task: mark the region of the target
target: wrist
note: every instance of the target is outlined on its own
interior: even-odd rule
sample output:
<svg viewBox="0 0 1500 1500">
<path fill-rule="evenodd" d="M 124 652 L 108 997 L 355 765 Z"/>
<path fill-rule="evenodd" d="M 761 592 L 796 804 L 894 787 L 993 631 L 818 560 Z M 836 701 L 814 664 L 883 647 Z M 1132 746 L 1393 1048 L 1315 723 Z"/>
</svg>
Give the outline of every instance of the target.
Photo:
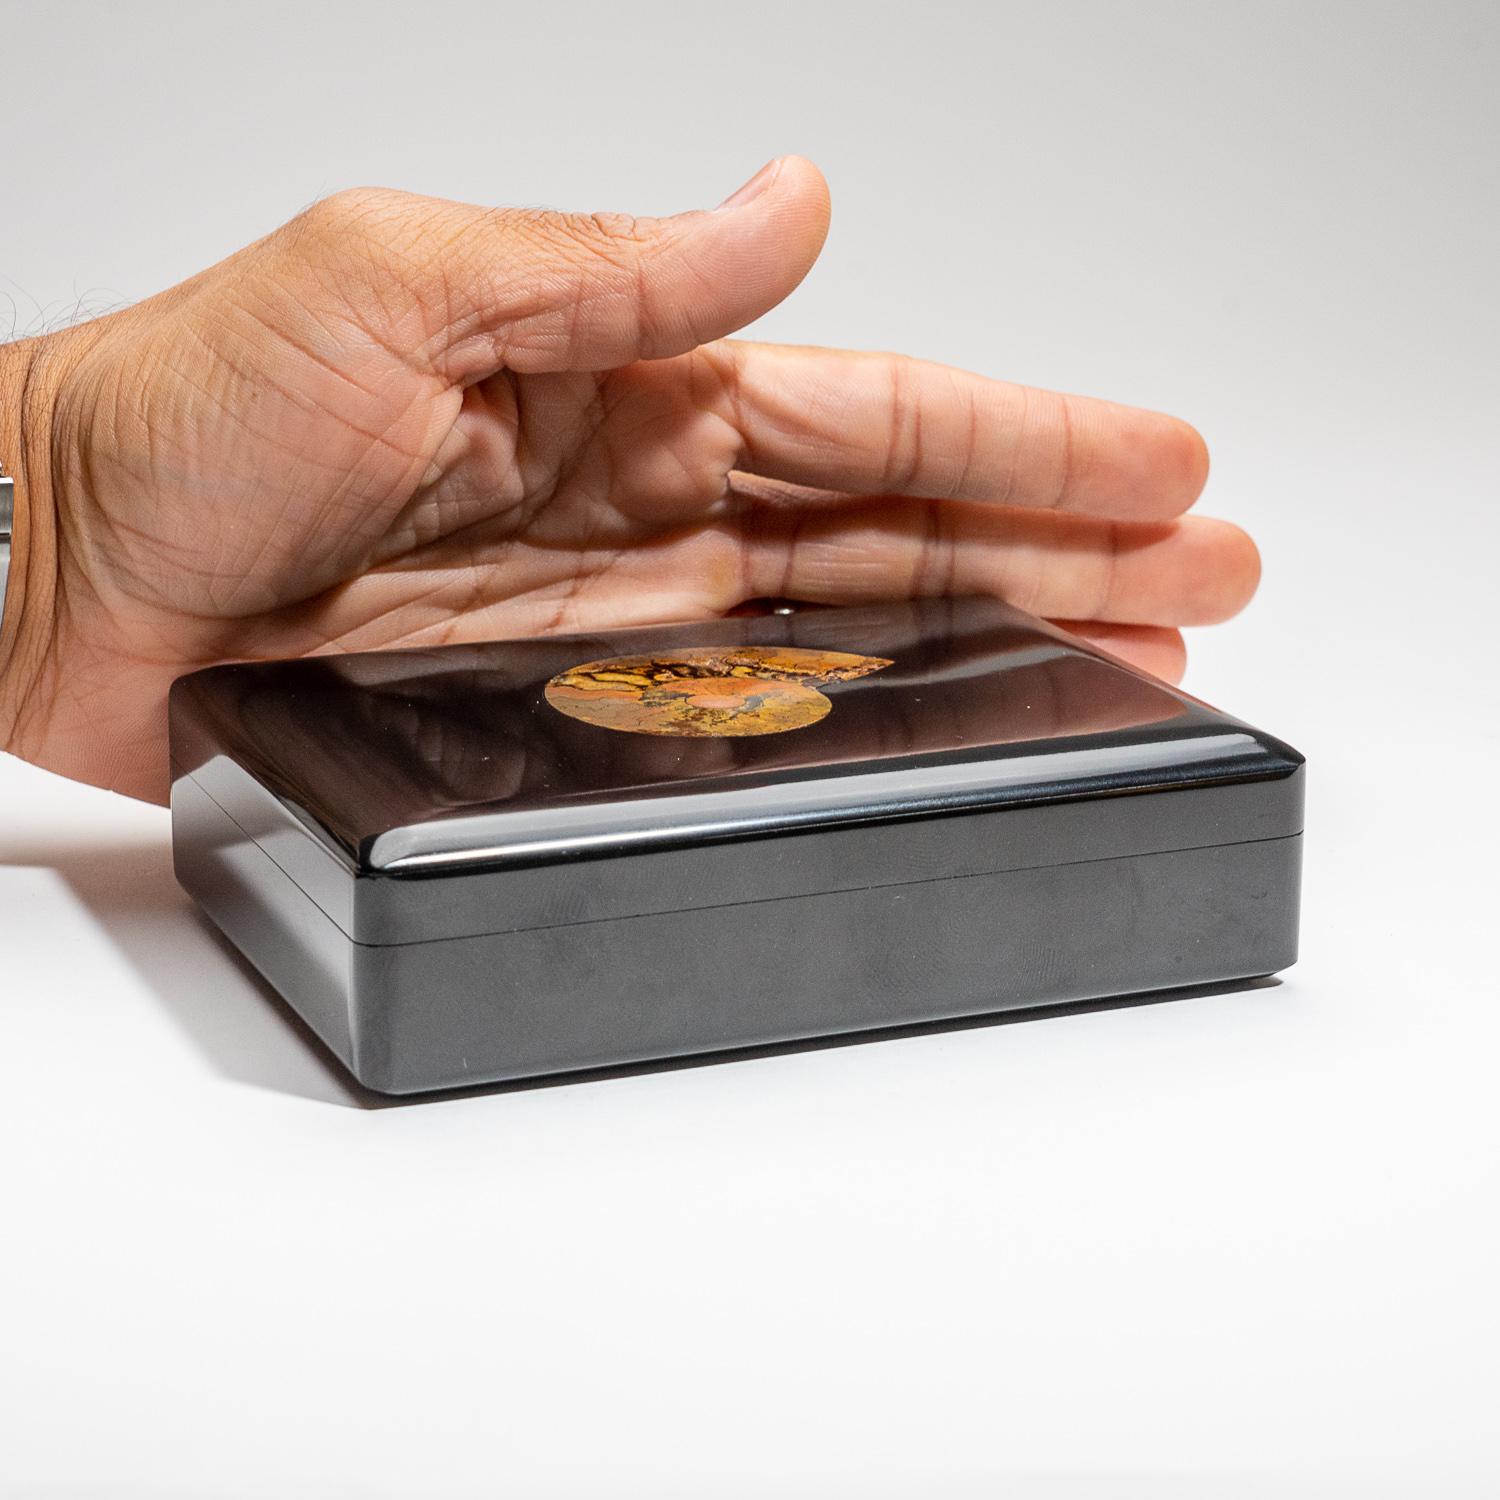
<svg viewBox="0 0 1500 1500">
<path fill-rule="evenodd" d="M 0 750 L 13 749 L 26 708 L 44 674 L 57 593 L 57 532 L 51 471 L 52 398 L 49 339 L 31 339 L 0 346 L 0 456 L 14 481 L 14 513 L 11 563 L 0 624 Z"/>
</svg>

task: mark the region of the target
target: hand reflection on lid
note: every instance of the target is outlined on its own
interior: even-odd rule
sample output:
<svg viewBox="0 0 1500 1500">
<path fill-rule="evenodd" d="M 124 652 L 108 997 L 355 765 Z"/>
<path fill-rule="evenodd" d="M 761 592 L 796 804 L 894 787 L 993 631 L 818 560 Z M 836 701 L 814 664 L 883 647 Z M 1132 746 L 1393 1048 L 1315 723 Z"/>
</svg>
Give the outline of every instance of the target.
<svg viewBox="0 0 1500 1500">
<path fill-rule="evenodd" d="M 1137 729 L 1193 713 L 1174 692 L 991 600 L 931 600 L 891 606 L 712 621 L 655 632 L 604 633 L 230 668 L 193 680 L 191 697 L 224 749 L 353 848 L 363 837 L 401 825 L 492 808 L 609 800 L 812 774 L 824 768 L 958 753 Z M 790 732 L 740 738 L 683 738 L 618 732 L 563 715 L 544 703 L 543 691 L 550 678 L 580 663 L 677 646 L 753 644 L 887 658 L 889 668 L 822 688 L 834 705 L 825 718 Z"/>
</svg>

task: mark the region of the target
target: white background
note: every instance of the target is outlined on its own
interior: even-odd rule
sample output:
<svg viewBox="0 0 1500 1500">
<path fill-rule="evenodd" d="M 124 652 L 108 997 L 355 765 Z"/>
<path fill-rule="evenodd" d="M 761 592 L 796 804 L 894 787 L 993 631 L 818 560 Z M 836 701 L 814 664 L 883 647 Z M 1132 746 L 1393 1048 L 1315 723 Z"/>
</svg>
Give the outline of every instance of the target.
<svg viewBox="0 0 1500 1500">
<path fill-rule="evenodd" d="M 1189 689 L 1292 740 L 1311 760 L 1303 961 L 1272 989 L 611 1080 L 377 1109 L 358 1101 L 194 914 L 171 880 L 166 815 L 0 759 L 0 1485 L 8 1497 L 763 1497 L 1478 1496 L 1500 1494 L 1497 1101 L 1497 511 L 1500 28 L 1493 5 L 770 6 L 28 6 L 0 3 L 0 333 L 10 297 L 18 334 L 150 293 L 218 258 L 327 191 L 366 180 L 477 200 L 657 212 L 714 202 L 773 153 L 804 151 L 829 173 L 836 215 L 825 259 L 762 336 L 908 350 L 1003 376 L 1177 410 L 1203 428 L 1216 459 L 1204 507 L 1250 526 L 1267 559 L 1262 595 L 1239 621 L 1193 637 Z"/>
</svg>

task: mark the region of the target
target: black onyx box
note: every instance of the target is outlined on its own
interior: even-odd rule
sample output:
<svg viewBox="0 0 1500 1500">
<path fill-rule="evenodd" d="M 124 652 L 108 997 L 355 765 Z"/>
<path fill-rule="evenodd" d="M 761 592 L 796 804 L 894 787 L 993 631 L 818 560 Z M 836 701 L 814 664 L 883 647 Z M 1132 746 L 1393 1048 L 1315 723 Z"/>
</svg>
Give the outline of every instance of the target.
<svg viewBox="0 0 1500 1500">
<path fill-rule="evenodd" d="M 177 682 L 171 694 L 174 852 L 181 884 L 359 1080 L 375 1091 L 409 1093 L 753 1047 L 1034 1007 L 1166 991 L 1270 974 L 1295 961 L 1304 779 L 1302 758 L 1286 745 L 999 601 L 951 599 L 723 619 L 686 625 L 207 669 Z"/>
</svg>

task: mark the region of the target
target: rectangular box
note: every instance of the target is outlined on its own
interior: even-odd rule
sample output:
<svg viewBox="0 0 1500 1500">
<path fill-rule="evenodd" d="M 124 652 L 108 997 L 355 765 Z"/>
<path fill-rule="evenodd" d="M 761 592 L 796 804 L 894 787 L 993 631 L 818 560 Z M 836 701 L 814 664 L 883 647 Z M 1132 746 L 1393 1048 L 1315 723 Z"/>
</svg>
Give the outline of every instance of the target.
<svg viewBox="0 0 1500 1500">
<path fill-rule="evenodd" d="M 208 669 L 178 681 L 171 694 L 174 848 L 180 882 L 364 1085 L 391 1094 L 437 1089 L 1266 975 L 1295 961 L 1304 762 L 1291 748 L 1004 604 L 966 599 L 708 621 L 690 625 Z"/>
</svg>

